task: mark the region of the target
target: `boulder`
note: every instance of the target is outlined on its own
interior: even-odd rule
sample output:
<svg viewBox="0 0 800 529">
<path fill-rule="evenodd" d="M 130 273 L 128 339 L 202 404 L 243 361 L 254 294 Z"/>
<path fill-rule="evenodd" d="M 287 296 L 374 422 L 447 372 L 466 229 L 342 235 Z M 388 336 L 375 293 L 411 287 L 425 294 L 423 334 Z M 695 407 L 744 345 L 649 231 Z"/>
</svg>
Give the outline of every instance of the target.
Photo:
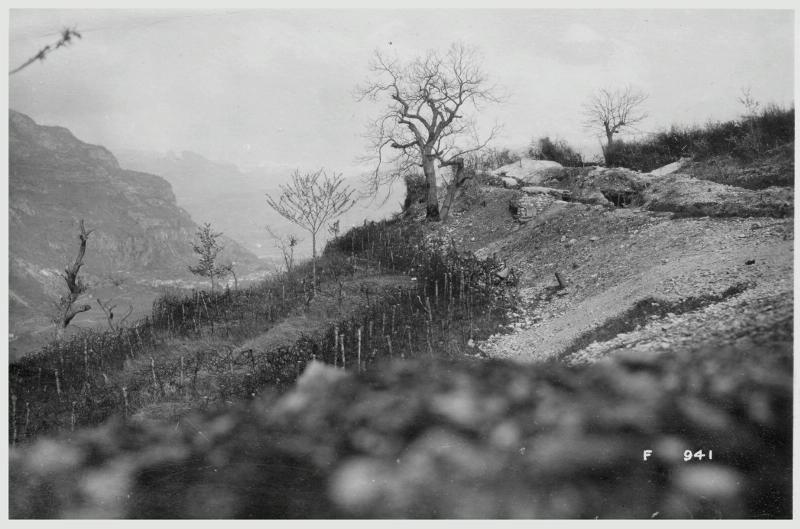
<svg viewBox="0 0 800 529">
<path fill-rule="evenodd" d="M 639 197 L 653 177 L 624 168 L 607 168 L 597 167 L 585 175 L 579 176 L 576 182 L 576 199 L 582 202 L 586 202 L 588 197 L 592 197 L 592 203 L 602 204 L 597 193 L 602 195 L 607 201 L 617 206 L 626 206 Z"/>
<path fill-rule="evenodd" d="M 554 161 L 540 160 L 536 160 L 525 158 L 492 171 L 492 175 L 500 178 L 509 177 L 513 178 L 526 185 L 540 185 L 549 180 L 562 178 L 566 175 L 566 171 L 562 165 Z"/>
<path fill-rule="evenodd" d="M 519 181 L 512 177 L 499 177 L 502 182 L 504 187 L 509 188 L 515 188 L 519 187 Z"/>
<path fill-rule="evenodd" d="M 572 197 L 572 200 L 586 204 L 604 206 L 612 206 L 612 203 L 599 191 L 595 189 L 589 189 L 577 194 Z"/>
<path fill-rule="evenodd" d="M 785 217 L 793 214 L 793 189 L 789 187 L 771 187 L 760 190 L 751 190 L 693 178 L 682 174 L 671 174 L 655 181 L 643 192 L 644 208 L 653 211 L 670 211 L 683 216 L 736 217 Z"/>
</svg>

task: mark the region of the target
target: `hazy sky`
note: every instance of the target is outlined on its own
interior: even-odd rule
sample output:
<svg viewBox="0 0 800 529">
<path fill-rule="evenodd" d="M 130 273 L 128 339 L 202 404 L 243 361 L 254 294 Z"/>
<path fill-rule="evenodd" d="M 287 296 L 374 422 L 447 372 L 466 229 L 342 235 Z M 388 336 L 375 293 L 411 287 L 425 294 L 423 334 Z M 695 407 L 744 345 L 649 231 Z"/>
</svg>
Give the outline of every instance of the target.
<svg viewBox="0 0 800 529">
<path fill-rule="evenodd" d="M 364 152 L 363 127 L 377 108 L 354 99 L 353 88 L 367 77 L 369 60 L 375 48 L 407 57 L 460 40 L 480 48 L 486 73 L 509 93 L 504 104 L 485 108 L 478 121 L 488 127 L 498 120 L 506 128 L 497 145 L 521 147 L 536 135 L 561 136 L 585 151 L 597 149 L 597 138 L 582 128 L 581 106 L 594 89 L 632 84 L 650 94 L 646 107 L 651 117 L 640 127 L 648 132 L 673 123 L 693 123 L 737 117 L 743 107 L 736 101 L 742 87 L 749 87 L 758 101 L 793 104 L 794 24 L 791 11 L 589 11 L 585 10 L 341 11 L 160 11 L 13 10 L 10 17 L 10 61 L 13 68 L 57 38 L 58 30 L 68 25 L 83 33 L 83 39 L 9 78 L 10 106 L 43 123 L 67 126 L 81 139 L 115 149 L 188 150 L 244 166 L 257 164 L 348 169 Z"/>
</svg>

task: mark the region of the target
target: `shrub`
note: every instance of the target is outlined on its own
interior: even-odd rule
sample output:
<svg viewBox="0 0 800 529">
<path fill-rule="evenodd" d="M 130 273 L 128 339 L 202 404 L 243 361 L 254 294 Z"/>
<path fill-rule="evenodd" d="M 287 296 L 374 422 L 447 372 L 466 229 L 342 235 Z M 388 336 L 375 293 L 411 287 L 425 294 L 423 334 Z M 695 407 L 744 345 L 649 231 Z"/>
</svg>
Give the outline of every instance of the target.
<svg viewBox="0 0 800 529">
<path fill-rule="evenodd" d="M 730 155 L 742 162 L 751 162 L 764 156 L 777 147 L 794 141 L 794 108 L 784 109 L 774 105 L 768 105 L 758 113 L 746 116 L 741 119 L 722 122 L 710 122 L 703 126 L 673 126 L 668 130 L 656 133 L 645 139 L 627 142 L 620 140 L 615 141 L 610 148 L 605 149 L 606 166 L 620 166 L 642 171 L 648 171 L 673 162 L 683 157 L 691 157 L 700 162 L 714 156 Z"/>
<path fill-rule="evenodd" d="M 582 156 L 576 151 L 565 141 L 560 139 L 552 140 L 546 136 L 533 141 L 528 151 L 528 156 L 534 159 L 555 161 L 564 166 L 583 166 L 583 161 Z"/>
</svg>

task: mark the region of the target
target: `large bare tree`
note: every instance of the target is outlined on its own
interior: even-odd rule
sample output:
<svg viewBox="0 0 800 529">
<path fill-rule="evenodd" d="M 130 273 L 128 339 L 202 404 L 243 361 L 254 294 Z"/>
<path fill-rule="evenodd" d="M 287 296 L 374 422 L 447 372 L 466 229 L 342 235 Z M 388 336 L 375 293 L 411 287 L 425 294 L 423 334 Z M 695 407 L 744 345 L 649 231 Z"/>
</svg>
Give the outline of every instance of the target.
<svg viewBox="0 0 800 529">
<path fill-rule="evenodd" d="M 609 153 L 613 144 L 614 135 L 629 130 L 646 118 L 647 114 L 641 110 L 641 106 L 647 100 L 648 95 L 629 86 L 620 89 L 612 90 L 605 88 L 599 90 L 584 104 L 585 127 L 605 135 L 607 141 L 604 152 Z"/>
<path fill-rule="evenodd" d="M 312 266 L 313 292 L 316 292 L 317 277 L 316 270 L 317 253 L 316 249 L 317 235 L 320 229 L 330 221 L 336 219 L 350 209 L 356 203 L 352 196 L 356 191 L 343 183 L 342 174 L 328 175 L 322 167 L 319 171 L 302 174 L 297 170 L 292 174 L 292 179 L 288 184 L 279 186 L 281 193 L 277 199 L 267 193 L 267 204 L 283 217 L 310 233 L 312 241 Z"/>
<path fill-rule="evenodd" d="M 367 135 L 370 142 L 371 159 L 375 162 L 375 168 L 369 179 L 376 193 L 379 186 L 393 181 L 421 167 L 426 181 L 427 220 L 444 219 L 458 191 L 469 178 L 464 169 L 463 155 L 482 149 L 498 132 L 496 125 L 482 141 L 478 136 L 476 122 L 469 112 L 478 110 L 480 104 L 500 100 L 495 87 L 491 86 L 481 67 L 475 50 L 456 42 L 444 54 L 432 50 L 407 62 L 376 52 L 370 68 L 373 75 L 367 83 L 357 89 L 359 100 L 385 101 L 386 105 L 379 116 L 370 125 Z M 453 175 L 446 181 L 448 192 L 441 215 L 437 193 L 437 169 L 450 168 Z"/>
</svg>

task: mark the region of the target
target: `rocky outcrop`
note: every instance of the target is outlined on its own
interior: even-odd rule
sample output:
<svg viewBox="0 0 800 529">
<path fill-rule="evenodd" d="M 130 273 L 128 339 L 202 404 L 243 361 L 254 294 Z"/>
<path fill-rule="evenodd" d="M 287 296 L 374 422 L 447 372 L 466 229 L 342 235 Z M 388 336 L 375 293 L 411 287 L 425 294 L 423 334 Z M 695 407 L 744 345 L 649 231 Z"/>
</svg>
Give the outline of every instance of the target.
<svg viewBox="0 0 800 529">
<path fill-rule="evenodd" d="M 519 186 L 519 181 L 514 178 L 510 177 L 501 177 L 500 180 L 505 188 L 518 188 Z"/>
<path fill-rule="evenodd" d="M 554 161 L 540 160 L 536 160 L 525 158 L 518 161 L 499 168 L 491 172 L 492 177 L 505 178 L 509 177 L 515 179 L 524 185 L 532 185 L 536 186 L 545 184 L 549 180 L 562 178 L 567 172 L 562 165 Z"/>
<path fill-rule="evenodd" d="M 682 174 L 673 174 L 654 180 L 642 194 L 645 208 L 654 211 L 670 211 L 682 216 L 739 217 L 784 217 L 793 215 L 793 187 L 771 187 L 760 190 L 751 190 L 693 178 Z"/>
<path fill-rule="evenodd" d="M 598 192 L 607 202 L 617 206 L 625 206 L 637 199 L 650 180 L 650 176 L 623 168 L 610 168 L 598 167 L 585 174 L 580 175 L 576 178 L 574 194 L 579 201 L 600 204 L 604 202 L 599 199 Z"/>
</svg>

